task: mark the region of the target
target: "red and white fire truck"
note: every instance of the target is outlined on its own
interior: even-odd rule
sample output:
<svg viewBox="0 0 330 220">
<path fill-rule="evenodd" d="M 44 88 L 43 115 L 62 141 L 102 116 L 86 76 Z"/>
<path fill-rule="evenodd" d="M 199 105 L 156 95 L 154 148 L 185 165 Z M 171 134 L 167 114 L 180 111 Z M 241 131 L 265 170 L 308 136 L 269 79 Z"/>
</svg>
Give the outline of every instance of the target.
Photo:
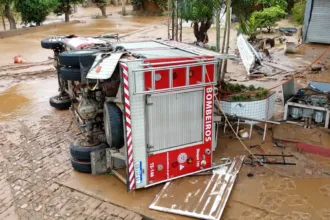
<svg viewBox="0 0 330 220">
<path fill-rule="evenodd" d="M 218 62 L 222 59 L 232 58 L 198 47 L 172 41 L 112 42 L 108 39 L 67 36 L 42 40 L 42 47 L 53 50 L 55 55 L 55 66 L 58 70 L 60 94 L 50 99 L 50 104 L 54 107 L 60 109 L 70 109 L 75 120 L 80 128 L 87 134 L 85 139 L 81 139 L 71 144 L 70 149 L 74 169 L 83 172 L 91 172 L 90 153 L 96 150 L 107 148 L 111 148 L 111 158 L 125 161 L 126 167 L 126 175 L 122 175 L 112 166 L 113 173 L 126 183 L 129 191 L 150 186 L 206 170 L 212 168 L 212 153 L 216 146 L 215 124 L 213 120 L 214 98 L 216 91 Z"/>
</svg>

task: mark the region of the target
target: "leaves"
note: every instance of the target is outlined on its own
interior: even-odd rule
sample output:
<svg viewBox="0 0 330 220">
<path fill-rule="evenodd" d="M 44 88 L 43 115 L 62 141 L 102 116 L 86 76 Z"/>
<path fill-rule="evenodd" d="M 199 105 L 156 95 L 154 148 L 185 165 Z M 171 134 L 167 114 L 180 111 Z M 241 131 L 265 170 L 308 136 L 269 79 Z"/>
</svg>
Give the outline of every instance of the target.
<svg viewBox="0 0 330 220">
<path fill-rule="evenodd" d="M 271 27 L 275 26 L 277 21 L 278 21 L 285 17 L 286 14 L 285 11 L 278 6 L 273 6 L 275 7 L 266 8 L 262 11 L 260 11 L 254 12 L 252 16 L 254 17 L 255 21 L 255 26 L 258 28 L 267 28 L 270 32 Z"/>
<path fill-rule="evenodd" d="M 188 21 L 199 22 L 203 22 L 212 21 L 216 9 L 214 6 L 216 1 L 212 0 L 180 0 L 178 3 L 178 7 L 180 11 L 180 17 L 185 20 Z"/>
<path fill-rule="evenodd" d="M 72 8 L 73 3 L 74 4 L 78 4 L 83 2 L 83 0 L 56 0 L 60 3 L 59 4 L 57 8 L 55 8 L 54 13 L 58 14 L 56 15 L 61 15 L 68 12 L 71 12 Z"/>
<path fill-rule="evenodd" d="M 109 0 L 92 0 L 93 3 L 98 7 L 105 7 L 109 2 Z"/>
<path fill-rule="evenodd" d="M 281 9 L 286 10 L 288 6 L 287 0 L 258 0 L 258 3 L 264 5 L 262 6 L 266 8 L 269 7 L 279 6 Z"/>
<path fill-rule="evenodd" d="M 47 15 L 55 9 L 59 4 L 58 0 L 21 0 L 16 2 L 15 7 L 17 11 L 21 13 L 22 21 L 24 23 L 30 23 L 34 22 L 38 25 L 39 25 L 45 20 Z"/>
<path fill-rule="evenodd" d="M 292 17 L 293 21 L 299 24 L 303 24 L 304 20 L 304 16 L 306 4 L 306 1 L 304 0 L 299 2 L 298 2 L 294 4 L 294 6 L 292 10 Z"/>
<path fill-rule="evenodd" d="M 240 28 L 242 32 L 248 34 L 254 32 L 253 28 L 254 24 L 254 20 L 252 19 L 253 20 L 250 19 L 253 12 L 256 10 L 257 0 L 232 0 L 232 8 L 233 14 L 235 14 L 236 15 L 238 19 L 240 24 Z"/>
</svg>

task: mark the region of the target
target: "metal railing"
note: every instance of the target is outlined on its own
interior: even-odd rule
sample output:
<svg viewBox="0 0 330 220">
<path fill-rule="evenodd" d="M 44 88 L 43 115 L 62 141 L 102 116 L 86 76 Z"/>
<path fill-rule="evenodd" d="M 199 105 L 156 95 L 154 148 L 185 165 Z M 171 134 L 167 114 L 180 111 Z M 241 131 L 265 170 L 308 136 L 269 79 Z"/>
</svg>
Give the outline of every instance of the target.
<svg viewBox="0 0 330 220">
<path fill-rule="evenodd" d="M 220 60 L 219 58 L 215 58 L 211 60 L 207 58 L 207 61 L 195 59 L 195 63 L 183 64 L 174 65 L 170 66 L 156 67 L 150 67 L 141 69 L 133 70 L 134 80 L 134 94 L 152 94 L 156 93 L 173 91 L 185 89 L 190 89 L 194 88 L 207 86 L 216 84 L 216 75 L 218 67 L 218 64 Z M 162 70 L 168 70 L 169 77 L 168 88 L 160 89 L 156 89 L 156 71 L 160 71 Z M 173 80 L 173 69 L 180 69 L 185 68 L 185 78 L 186 80 L 184 85 L 180 86 L 174 86 Z M 202 67 L 202 77 L 201 82 L 193 84 L 189 81 L 190 68 L 200 66 Z M 138 88 L 137 81 L 137 74 L 143 74 L 147 72 L 151 73 L 151 88 L 145 88 L 145 83 Z M 212 74 L 207 72 L 207 65 L 214 65 L 214 70 Z M 209 75 L 213 75 L 213 82 L 207 82 L 207 76 L 212 77 Z M 165 62 L 161 63 L 157 63 L 157 65 L 164 65 L 169 64 L 174 62 Z M 188 62 L 194 62 L 192 60 Z M 149 64 L 152 65 L 154 64 Z"/>
</svg>

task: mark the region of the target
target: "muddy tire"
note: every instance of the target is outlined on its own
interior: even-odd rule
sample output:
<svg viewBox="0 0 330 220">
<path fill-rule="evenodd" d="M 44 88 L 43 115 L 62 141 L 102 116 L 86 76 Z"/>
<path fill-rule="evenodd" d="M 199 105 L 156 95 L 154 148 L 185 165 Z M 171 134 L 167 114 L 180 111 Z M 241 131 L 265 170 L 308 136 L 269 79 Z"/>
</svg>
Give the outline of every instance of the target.
<svg viewBox="0 0 330 220">
<path fill-rule="evenodd" d="M 54 50 L 55 49 L 62 48 L 63 46 L 63 45 L 60 38 L 48 38 L 41 41 L 41 47 L 45 49 L 50 49 Z"/>
<path fill-rule="evenodd" d="M 79 81 L 80 83 L 81 79 L 81 73 L 80 69 L 76 68 L 62 67 L 60 70 L 61 78 L 64 80 L 75 81 Z"/>
<path fill-rule="evenodd" d="M 51 97 L 49 101 L 50 105 L 56 109 L 61 110 L 65 110 L 70 108 L 71 106 L 71 99 L 69 97 L 57 96 L 53 96 L 55 97 Z"/>
<path fill-rule="evenodd" d="M 92 162 L 80 161 L 74 158 L 71 158 L 71 162 L 73 169 L 79 172 L 86 173 L 90 173 L 92 172 L 91 163 Z"/>
<path fill-rule="evenodd" d="M 66 66 L 76 67 L 80 67 L 80 63 L 85 67 L 84 63 L 82 63 L 80 62 L 85 62 L 79 58 L 86 58 L 91 61 L 88 62 L 94 62 L 94 61 L 96 58 L 95 54 L 98 53 L 98 50 L 75 50 L 73 51 L 66 51 L 60 54 L 59 57 L 59 61 L 61 65 Z"/>
<path fill-rule="evenodd" d="M 106 137 L 108 145 L 112 148 L 119 149 L 124 146 L 124 138 L 123 121 L 121 109 L 115 104 L 113 103 L 105 103 L 104 106 L 104 113 L 103 111 L 104 119 L 104 124 Z"/>
<path fill-rule="evenodd" d="M 126 51 L 126 48 L 122 46 L 116 46 L 115 51 Z"/>
<path fill-rule="evenodd" d="M 97 144 L 84 143 L 84 141 L 80 140 L 76 140 L 75 142 L 70 145 L 70 152 L 71 156 L 77 160 L 82 161 L 89 161 L 91 160 L 90 153 L 95 151 L 103 149 L 108 148 L 108 145 L 105 143 L 95 143 Z"/>
</svg>

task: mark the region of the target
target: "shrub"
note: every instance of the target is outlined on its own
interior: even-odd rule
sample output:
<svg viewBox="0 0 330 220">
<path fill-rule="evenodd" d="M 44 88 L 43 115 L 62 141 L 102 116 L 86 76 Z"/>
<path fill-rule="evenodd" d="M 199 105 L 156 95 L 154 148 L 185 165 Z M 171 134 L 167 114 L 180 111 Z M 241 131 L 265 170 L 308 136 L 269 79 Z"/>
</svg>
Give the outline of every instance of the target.
<svg viewBox="0 0 330 220">
<path fill-rule="evenodd" d="M 304 0 L 299 2 L 298 2 L 294 4 L 294 6 L 292 10 L 292 20 L 298 24 L 303 24 L 304 20 L 304 16 L 306 4 L 306 1 Z"/>
</svg>

